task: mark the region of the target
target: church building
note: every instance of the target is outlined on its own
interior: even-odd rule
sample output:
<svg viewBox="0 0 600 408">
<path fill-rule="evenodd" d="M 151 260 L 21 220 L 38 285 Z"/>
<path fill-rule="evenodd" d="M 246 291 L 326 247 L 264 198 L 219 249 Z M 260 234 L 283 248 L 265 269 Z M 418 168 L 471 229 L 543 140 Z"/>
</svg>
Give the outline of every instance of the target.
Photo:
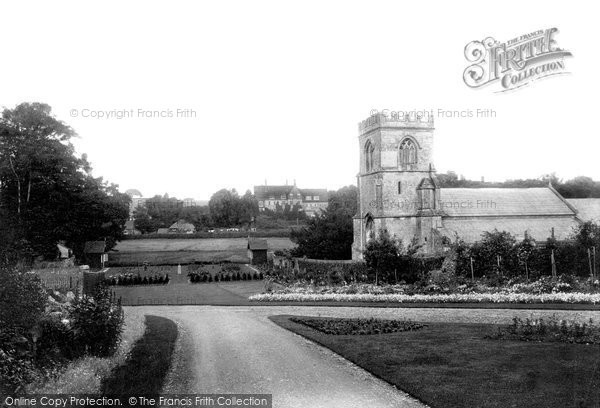
<svg viewBox="0 0 600 408">
<path fill-rule="evenodd" d="M 551 185 L 541 188 L 440 188 L 432 161 L 434 124 L 431 116 L 424 118 L 410 116 L 394 117 L 377 114 L 359 123 L 360 169 L 357 177 L 358 193 L 358 211 L 353 221 L 354 225 L 353 259 L 360 260 L 367 244 L 383 228 L 400 239 L 405 246 L 414 240 L 421 245 L 421 252 L 427 256 L 443 250 L 442 242 L 459 238 L 470 243 L 479 240 L 484 232 L 493 230 L 506 231 L 522 240 L 526 235 L 538 241 L 544 241 L 552 235 L 558 240 L 567 239 L 575 227 L 588 220 L 600 221 L 600 199 L 564 199 Z"/>
</svg>

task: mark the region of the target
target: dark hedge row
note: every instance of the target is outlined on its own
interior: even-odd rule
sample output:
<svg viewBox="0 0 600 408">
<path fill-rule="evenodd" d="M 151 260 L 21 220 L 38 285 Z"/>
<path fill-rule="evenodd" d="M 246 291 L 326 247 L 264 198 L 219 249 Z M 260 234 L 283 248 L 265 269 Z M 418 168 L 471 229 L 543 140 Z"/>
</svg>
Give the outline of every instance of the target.
<svg viewBox="0 0 600 408">
<path fill-rule="evenodd" d="M 213 275 L 209 273 L 199 273 L 193 272 L 188 274 L 191 283 L 207 283 L 216 282 L 237 281 L 256 280 L 260 280 L 264 277 L 262 273 L 242 273 L 238 272 L 234 273 L 221 273 Z"/>
<path fill-rule="evenodd" d="M 160 275 L 146 276 L 142 277 L 139 273 L 136 275 L 129 273 L 127 274 L 121 274 L 108 277 L 105 281 L 105 284 L 109 286 L 121 286 L 144 285 L 163 285 L 169 283 L 170 279 L 168 274 Z"/>
</svg>

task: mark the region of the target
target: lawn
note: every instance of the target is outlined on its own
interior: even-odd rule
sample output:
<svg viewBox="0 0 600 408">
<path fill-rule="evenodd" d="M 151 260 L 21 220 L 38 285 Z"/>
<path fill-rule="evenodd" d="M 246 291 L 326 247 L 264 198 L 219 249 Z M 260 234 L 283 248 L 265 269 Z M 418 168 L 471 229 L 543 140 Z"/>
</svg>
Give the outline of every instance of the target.
<svg viewBox="0 0 600 408">
<path fill-rule="evenodd" d="M 421 330 L 371 335 L 338 335 L 326 334 L 302 324 L 291 321 L 289 316 L 272 316 L 272 320 L 281 326 L 320 344 L 330 349 L 434 408 L 487 408 L 524 407 L 541 408 L 600 407 L 600 347 L 595 345 L 515 341 L 485 339 L 486 335 L 496 332 L 499 326 L 484 324 L 428 323 Z"/>
<path fill-rule="evenodd" d="M 112 267 L 108 269 L 107 276 L 116 275 L 120 273 L 131 273 L 146 276 L 157 274 L 163 275 L 168 273 L 170 280 L 167 285 L 115 286 L 110 287 L 121 300 L 124 306 L 151 305 L 249 305 L 248 297 L 264 291 L 264 280 L 259 280 L 210 283 L 189 283 L 187 275 L 188 271 L 205 271 L 214 275 L 222 269 L 220 265 L 182 265 L 182 275 L 177 275 L 177 266 L 161 266 L 149 266 L 146 272 L 143 267 Z M 248 266 L 239 264 L 240 272 L 255 272 Z"/>
<path fill-rule="evenodd" d="M 187 264 L 197 262 L 248 262 L 247 253 L 247 238 L 207 238 L 205 239 L 170 239 L 126 240 L 119 242 L 109 256 L 109 264 L 114 265 L 137 265 L 146 262 L 153 264 Z M 288 238 L 272 237 L 266 238 L 270 251 L 293 248 L 295 244 Z"/>
</svg>

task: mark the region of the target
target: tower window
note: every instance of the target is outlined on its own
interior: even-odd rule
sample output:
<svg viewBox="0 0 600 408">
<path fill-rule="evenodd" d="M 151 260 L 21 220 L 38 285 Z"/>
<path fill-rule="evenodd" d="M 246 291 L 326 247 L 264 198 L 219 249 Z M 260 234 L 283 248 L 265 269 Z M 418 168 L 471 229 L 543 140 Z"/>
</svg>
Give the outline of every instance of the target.
<svg viewBox="0 0 600 408">
<path fill-rule="evenodd" d="M 367 172 L 371 171 L 373 168 L 373 164 L 374 148 L 373 144 L 369 141 L 368 141 L 365 146 L 365 168 Z"/>
<path fill-rule="evenodd" d="M 399 151 L 400 161 L 401 165 L 417 164 L 417 152 L 416 147 L 414 143 L 411 139 L 406 139 L 401 143 Z"/>
<path fill-rule="evenodd" d="M 399 194 L 403 193 L 402 192 L 401 183 L 400 180 L 397 185 L 398 193 Z"/>
<path fill-rule="evenodd" d="M 366 241 L 367 243 L 373 239 L 375 238 L 374 223 L 373 218 L 369 215 L 367 215 L 366 220 L 365 227 L 366 231 Z"/>
</svg>

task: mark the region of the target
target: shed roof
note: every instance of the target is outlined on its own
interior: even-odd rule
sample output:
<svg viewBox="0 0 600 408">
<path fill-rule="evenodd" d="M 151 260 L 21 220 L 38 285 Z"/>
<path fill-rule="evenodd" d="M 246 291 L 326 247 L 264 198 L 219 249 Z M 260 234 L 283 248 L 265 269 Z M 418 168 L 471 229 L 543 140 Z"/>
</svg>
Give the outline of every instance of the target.
<svg viewBox="0 0 600 408">
<path fill-rule="evenodd" d="M 85 244 L 84 249 L 84 253 L 94 254 L 98 254 L 105 253 L 106 251 L 106 245 L 105 241 L 87 241 Z"/>
<path fill-rule="evenodd" d="M 250 238 L 248 238 L 248 249 L 253 250 L 267 250 L 268 248 L 268 244 L 266 239 Z"/>
</svg>

